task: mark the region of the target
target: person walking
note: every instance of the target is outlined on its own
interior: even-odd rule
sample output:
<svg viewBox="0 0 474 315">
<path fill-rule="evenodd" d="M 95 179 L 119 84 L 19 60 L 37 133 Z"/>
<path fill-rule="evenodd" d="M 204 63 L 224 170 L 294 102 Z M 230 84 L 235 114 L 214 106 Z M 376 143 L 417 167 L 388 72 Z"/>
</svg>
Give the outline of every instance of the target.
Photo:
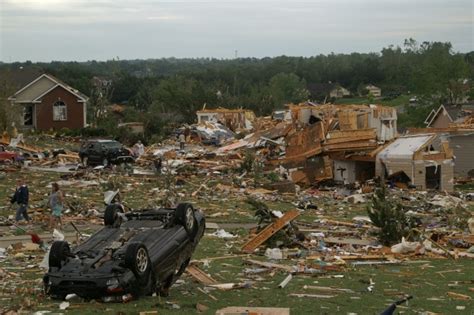
<svg viewBox="0 0 474 315">
<path fill-rule="evenodd" d="M 184 134 L 185 133 L 181 133 L 179 136 L 179 138 L 180 150 L 183 151 L 185 147 L 186 138 Z"/>
<path fill-rule="evenodd" d="M 28 215 L 27 211 L 29 199 L 29 191 L 25 181 L 22 179 L 18 179 L 16 188 L 15 192 L 10 201 L 12 205 L 15 203 L 19 206 L 16 211 L 16 215 L 15 220 L 17 223 L 23 219 L 24 219 L 28 222 L 30 221 L 30 217 Z"/>
<path fill-rule="evenodd" d="M 57 227 L 62 225 L 61 219 L 64 201 L 64 197 L 61 190 L 60 191 L 59 185 L 55 182 L 56 183 L 52 183 L 52 190 L 50 195 L 49 196 L 48 203 L 52 210 L 51 214 L 49 227 L 52 229 L 56 229 Z"/>
</svg>

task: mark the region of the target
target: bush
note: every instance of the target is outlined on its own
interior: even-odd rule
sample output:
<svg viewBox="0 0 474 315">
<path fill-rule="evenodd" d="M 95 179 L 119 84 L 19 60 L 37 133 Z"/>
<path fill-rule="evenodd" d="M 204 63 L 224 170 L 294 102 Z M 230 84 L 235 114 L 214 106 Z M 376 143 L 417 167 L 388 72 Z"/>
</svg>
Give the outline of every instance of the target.
<svg viewBox="0 0 474 315">
<path fill-rule="evenodd" d="M 381 186 L 380 188 L 377 188 L 371 200 L 371 204 L 367 207 L 368 214 L 373 224 L 380 229 L 378 232 L 378 238 L 381 243 L 387 246 L 389 246 L 400 242 L 403 237 L 407 236 L 411 228 L 410 224 L 401 205 L 394 201 L 387 199 L 387 194 L 385 186 Z"/>
</svg>

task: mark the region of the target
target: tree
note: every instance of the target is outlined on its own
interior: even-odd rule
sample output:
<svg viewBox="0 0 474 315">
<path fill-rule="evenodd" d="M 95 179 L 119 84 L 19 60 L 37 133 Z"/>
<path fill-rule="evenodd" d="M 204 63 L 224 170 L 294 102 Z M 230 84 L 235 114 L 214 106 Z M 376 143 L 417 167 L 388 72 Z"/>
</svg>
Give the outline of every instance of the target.
<svg viewBox="0 0 474 315">
<path fill-rule="evenodd" d="M 19 126 L 21 118 L 21 107 L 13 104 L 7 99 L 16 91 L 13 85 L 8 79 L 8 75 L 0 76 L 0 131 L 7 131 L 14 126 Z"/>
<path fill-rule="evenodd" d="M 270 79 L 268 87 L 269 95 L 271 96 L 273 105 L 273 109 L 280 107 L 288 103 L 298 103 L 308 99 L 309 95 L 309 91 L 306 88 L 306 82 L 304 79 L 300 79 L 296 74 L 292 73 L 279 73 L 274 76 Z"/>
<path fill-rule="evenodd" d="M 387 192 L 385 186 L 383 185 L 379 188 L 377 188 L 372 198 L 371 203 L 367 208 L 369 217 L 374 225 L 379 228 L 378 237 L 381 243 L 388 246 L 400 242 L 401 239 L 408 234 L 409 230 L 408 222 L 404 212 L 400 204 L 387 198 Z"/>
</svg>

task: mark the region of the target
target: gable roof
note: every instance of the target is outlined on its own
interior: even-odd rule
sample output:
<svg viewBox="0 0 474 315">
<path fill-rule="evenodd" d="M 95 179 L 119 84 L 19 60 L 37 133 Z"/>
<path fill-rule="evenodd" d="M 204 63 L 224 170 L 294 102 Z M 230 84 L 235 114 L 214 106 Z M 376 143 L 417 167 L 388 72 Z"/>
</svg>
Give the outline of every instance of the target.
<svg viewBox="0 0 474 315">
<path fill-rule="evenodd" d="M 75 89 L 60 80 L 49 74 L 43 74 L 22 88 L 15 93 L 15 94 L 8 98 L 10 100 L 15 101 L 20 94 L 26 91 L 31 88 L 41 80 L 44 79 L 51 81 L 51 84 L 46 86 L 39 92 L 26 101 L 31 102 L 38 102 L 45 95 L 57 87 L 61 87 L 72 94 L 76 96 L 79 100 L 79 102 L 87 102 L 88 98 L 87 96 Z"/>
<path fill-rule="evenodd" d="M 436 112 L 433 108 L 432 110 L 427 117 L 424 122 L 425 124 L 429 124 L 430 120 L 431 122 L 432 117 Z"/>
</svg>

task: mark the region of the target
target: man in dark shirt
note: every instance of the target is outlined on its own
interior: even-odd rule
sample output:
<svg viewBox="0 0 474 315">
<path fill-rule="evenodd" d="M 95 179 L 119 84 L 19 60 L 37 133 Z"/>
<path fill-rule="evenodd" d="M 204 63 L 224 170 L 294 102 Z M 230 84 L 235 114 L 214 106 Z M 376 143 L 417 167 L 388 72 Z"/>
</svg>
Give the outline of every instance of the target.
<svg viewBox="0 0 474 315">
<path fill-rule="evenodd" d="M 21 220 L 22 220 L 23 217 L 26 221 L 30 221 L 30 219 L 27 212 L 29 197 L 29 193 L 28 188 L 24 180 L 17 180 L 17 186 L 14 194 L 11 199 L 11 204 L 17 203 L 18 207 L 16 213 L 16 218 L 15 218 L 17 222 Z"/>
</svg>

